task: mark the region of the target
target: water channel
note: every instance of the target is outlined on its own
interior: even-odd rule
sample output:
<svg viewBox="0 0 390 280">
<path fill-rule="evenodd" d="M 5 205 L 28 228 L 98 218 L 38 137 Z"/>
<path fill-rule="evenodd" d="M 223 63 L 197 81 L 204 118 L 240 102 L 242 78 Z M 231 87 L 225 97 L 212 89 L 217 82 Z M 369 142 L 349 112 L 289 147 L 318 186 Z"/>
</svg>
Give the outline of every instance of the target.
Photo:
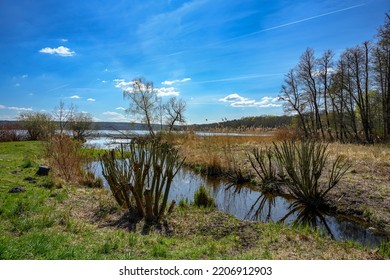
<svg viewBox="0 0 390 280">
<path fill-rule="evenodd" d="M 169 196 L 169 200 L 176 200 L 177 202 L 183 199 L 188 201 L 192 201 L 195 192 L 201 185 L 205 186 L 213 197 L 219 210 L 225 212 L 229 213 L 243 220 L 253 220 L 265 222 L 277 222 L 284 218 L 284 222 L 291 225 L 297 218 L 299 213 L 295 212 L 290 215 L 286 216 L 290 211 L 291 201 L 285 197 L 265 195 L 249 186 L 235 186 L 221 180 L 205 176 L 184 168 L 182 168 L 178 173 L 174 179 Z M 350 240 L 371 247 L 377 246 L 383 241 L 387 240 L 387 237 L 382 233 L 358 221 L 352 217 L 346 217 L 331 215 L 324 213 L 317 213 L 314 215 L 309 216 L 305 217 L 312 225 L 317 227 L 325 234 L 339 241 L 346 240 Z M 112 149 L 119 144 L 110 143 L 107 138 L 97 138 L 87 141 L 88 145 Z M 106 188 L 110 188 L 103 178 L 100 163 L 95 162 L 92 168 L 97 176 L 102 177 Z M 121 140 L 123 143 L 127 140 Z"/>
</svg>

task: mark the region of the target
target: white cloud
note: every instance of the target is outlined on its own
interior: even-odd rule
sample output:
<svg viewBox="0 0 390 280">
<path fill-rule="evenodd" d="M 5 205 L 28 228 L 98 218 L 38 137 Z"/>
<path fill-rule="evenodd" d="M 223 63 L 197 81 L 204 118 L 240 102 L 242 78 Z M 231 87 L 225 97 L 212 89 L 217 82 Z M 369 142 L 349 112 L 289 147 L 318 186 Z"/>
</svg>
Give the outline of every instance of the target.
<svg viewBox="0 0 390 280">
<path fill-rule="evenodd" d="M 28 77 L 28 76 L 29 75 L 25 74 L 23 75 L 22 76 L 23 80 L 24 79 Z"/>
<path fill-rule="evenodd" d="M 3 110 L 8 110 L 23 111 L 32 111 L 32 108 L 17 107 L 13 106 L 9 106 L 1 105 L 0 103 L 0 109 Z"/>
<path fill-rule="evenodd" d="M 68 98 L 72 99 L 80 99 L 81 97 L 77 95 L 74 95 Z"/>
<path fill-rule="evenodd" d="M 24 111 L 32 111 L 32 110 L 31 106 L 30 108 L 18 107 L 8 107 L 9 110 Z"/>
<path fill-rule="evenodd" d="M 60 39 L 61 42 L 68 42 L 68 39 L 64 38 Z"/>
<path fill-rule="evenodd" d="M 173 87 L 162 87 L 160 88 L 153 88 L 154 92 L 156 93 L 158 97 L 171 96 L 178 96 L 180 93 Z M 122 88 L 125 92 L 130 93 L 134 92 L 133 91 L 133 81 L 127 82 L 123 79 L 117 79 L 113 80 L 115 83 L 115 87 L 118 88 Z M 141 85 L 142 90 L 146 89 L 146 85 Z M 185 78 L 188 79 L 190 78 Z"/>
<path fill-rule="evenodd" d="M 88 98 L 87 101 L 94 102 L 97 100 L 93 98 Z"/>
<path fill-rule="evenodd" d="M 157 91 L 157 95 L 158 97 L 171 96 L 178 96 L 180 93 L 177 91 L 176 91 L 174 87 L 170 87 L 168 88 L 162 87 L 164 88 L 158 88 Z"/>
<path fill-rule="evenodd" d="M 65 57 L 74 56 L 76 53 L 68 48 L 63 46 L 61 46 L 57 48 L 52 48 L 48 47 L 44 48 L 39 51 L 40 53 L 44 53 L 53 55 L 57 55 Z"/>
<path fill-rule="evenodd" d="M 115 79 L 113 80 L 115 84 L 116 89 L 117 88 L 126 88 L 133 85 L 133 81 L 127 82 L 123 79 Z"/>
<path fill-rule="evenodd" d="M 172 85 L 176 83 L 181 83 L 186 82 L 191 80 L 191 78 L 184 78 L 180 80 L 173 80 L 171 81 L 167 80 L 161 83 L 164 85 Z"/>
<path fill-rule="evenodd" d="M 258 101 L 241 96 L 237 93 L 233 93 L 233 94 L 228 95 L 225 97 L 218 100 L 218 101 L 228 103 L 230 103 L 230 106 L 235 107 L 258 107 L 262 108 L 267 107 L 279 107 L 283 105 L 279 103 L 277 103 L 279 98 L 275 97 L 276 98 L 266 96 L 262 98 Z"/>
<path fill-rule="evenodd" d="M 116 110 L 121 110 L 125 111 L 126 109 L 123 107 L 117 107 Z"/>
</svg>

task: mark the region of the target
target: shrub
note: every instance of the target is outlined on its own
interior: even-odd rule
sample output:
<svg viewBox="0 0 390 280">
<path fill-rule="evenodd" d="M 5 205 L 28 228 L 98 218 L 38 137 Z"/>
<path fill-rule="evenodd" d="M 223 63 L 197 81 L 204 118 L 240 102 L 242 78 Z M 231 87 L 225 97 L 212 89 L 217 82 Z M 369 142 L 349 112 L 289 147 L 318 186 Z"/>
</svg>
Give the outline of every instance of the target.
<svg viewBox="0 0 390 280">
<path fill-rule="evenodd" d="M 290 181 L 289 188 L 290 193 L 295 200 L 291 207 L 297 209 L 303 205 L 313 209 L 320 209 L 326 205 L 326 196 L 338 183 L 349 167 L 346 163 L 343 163 L 339 155 L 331 165 L 328 179 L 321 183 L 320 180 L 326 163 L 327 163 L 329 155 L 327 151 L 327 145 L 309 140 L 302 141 L 299 143 L 293 140 L 289 141 L 283 141 L 281 145 L 274 144 L 275 155 L 281 166 L 283 166 Z"/>
<path fill-rule="evenodd" d="M 172 181 L 175 176 L 181 167 L 184 161 L 179 159 L 177 150 L 173 149 L 168 145 L 155 140 L 138 139 L 133 141 L 129 144 L 123 144 L 119 153 L 113 150 L 104 154 L 100 159 L 103 171 L 103 175 L 106 179 L 115 198 L 119 205 L 130 210 L 135 207 L 140 217 L 144 217 L 147 223 L 154 221 L 159 223 L 165 215 L 166 211 L 168 197 Z M 170 211 L 174 204 L 171 204 Z"/>
<path fill-rule="evenodd" d="M 84 171 L 83 167 L 84 163 L 84 157 L 81 150 L 82 144 L 79 142 L 71 139 L 69 136 L 61 134 L 62 135 L 56 135 L 50 138 L 45 146 L 46 150 L 46 155 L 50 162 L 50 164 L 60 177 L 68 182 L 78 183 L 83 179 L 84 175 Z"/>
<path fill-rule="evenodd" d="M 214 206 L 215 204 L 214 199 L 212 198 L 204 185 L 201 185 L 198 190 L 195 191 L 194 196 L 194 204 L 198 207 L 205 207 L 205 208 Z"/>
<path fill-rule="evenodd" d="M 22 123 L 23 128 L 28 131 L 27 132 L 30 140 L 47 140 L 50 136 L 54 134 L 55 128 L 55 124 L 52 117 L 48 114 L 44 113 L 32 112 L 22 113 L 17 117 Z"/>
</svg>

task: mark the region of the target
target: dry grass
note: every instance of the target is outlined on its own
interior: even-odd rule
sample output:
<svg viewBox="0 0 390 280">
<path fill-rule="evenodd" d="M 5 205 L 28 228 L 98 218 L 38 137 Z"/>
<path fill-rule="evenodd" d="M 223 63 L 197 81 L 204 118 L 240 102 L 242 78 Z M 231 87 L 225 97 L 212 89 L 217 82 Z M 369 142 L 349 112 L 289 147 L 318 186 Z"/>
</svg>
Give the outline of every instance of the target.
<svg viewBox="0 0 390 280">
<path fill-rule="evenodd" d="M 381 145 L 369 146 L 365 145 L 343 144 L 332 143 L 329 147 L 331 155 L 339 154 L 349 161 L 352 166 L 350 170 L 345 176 L 339 186 L 331 193 L 333 201 L 341 212 L 357 215 L 374 224 L 380 229 L 390 232 L 390 145 Z"/>
<path fill-rule="evenodd" d="M 351 164 L 351 168 L 344 176 L 337 187 L 329 193 L 329 198 L 332 205 L 336 206 L 338 212 L 362 218 L 380 230 L 390 232 L 390 145 L 366 145 L 331 143 L 328 147 L 330 163 L 339 155 Z M 182 156 L 185 156 L 187 165 L 203 170 L 220 171 L 216 174 L 208 174 L 223 176 L 232 166 L 232 158 L 236 165 L 246 173 L 254 176 L 247 155 L 255 147 L 266 147 L 275 142 L 288 138 L 292 135 L 285 131 L 275 132 L 272 137 L 251 136 L 198 136 L 193 134 L 182 138 L 176 142 Z"/>
<path fill-rule="evenodd" d="M 236 167 L 248 169 L 245 167 L 250 165 L 249 161 L 247 157 L 247 152 L 251 151 L 254 146 L 267 146 L 272 144 L 273 137 L 269 136 L 255 136 L 251 135 L 247 136 L 201 136 L 193 135 L 192 137 L 180 139 L 182 140 L 177 143 L 182 156 L 186 157 L 186 164 L 195 167 L 199 167 L 211 175 L 222 175 L 224 171 L 228 171 Z M 240 166 L 235 166 L 237 164 Z"/>
</svg>

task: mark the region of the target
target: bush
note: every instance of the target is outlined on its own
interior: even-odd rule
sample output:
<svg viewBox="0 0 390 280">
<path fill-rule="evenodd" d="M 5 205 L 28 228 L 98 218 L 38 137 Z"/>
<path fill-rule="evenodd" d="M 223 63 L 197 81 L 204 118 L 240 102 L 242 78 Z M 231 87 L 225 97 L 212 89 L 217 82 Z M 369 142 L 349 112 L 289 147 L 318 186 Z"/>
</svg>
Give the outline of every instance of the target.
<svg viewBox="0 0 390 280">
<path fill-rule="evenodd" d="M 106 153 L 100 158 L 103 171 L 103 175 L 106 179 L 115 198 L 119 205 L 130 210 L 135 207 L 139 216 L 144 218 L 147 223 L 154 222 L 160 223 L 166 212 L 168 196 L 170 191 L 171 184 L 173 179 L 181 167 L 184 161 L 179 159 L 177 150 L 173 149 L 168 144 L 163 144 L 155 140 L 135 139 L 129 144 L 123 144 L 121 147 L 120 156 L 113 150 Z M 173 203 L 168 211 L 172 211 Z"/>
<path fill-rule="evenodd" d="M 23 128 L 28 131 L 27 132 L 30 140 L 45 140 L 49 139 L 51 135 L 54 135 L 55 129 L 55 124 L 52 117 L 48 114 L 44 113 L 32 112 L 27 113 L 22 113 L 17 117 L 22 123 Z"/>
<path fill-rule="evenodd" d="M 83 167 L 85 160 L 81 149 L 83 145 L 79 142 L 71 139 L 69 136 L 61 134 L 62 135 L 56 135 L 50 138 L 45 146 L 46 150 L 46 156 L 49 160 L 51 165 L 61 178 L 68 182 L 79 183 L 83 178 L 85 173 Z"/>
<path fill-rule="evenodd" d="M 327 145 L 309 140 L 302 141 L 299 143 L 293 140 L 289 141 L 283 141 L 281 145 L 274 144 L 275 155 L 281 166 L 284 168 L 290 182 L 289 186 L 289 190 L 295 201 L 292 205 L 292 209 L 297 209 L 303 205 L 313 209 L 320 209 L 326 205 L 326 196 L 330 190 L 334 188 L 349 168 L 346 163 L 343 163 L 339 155 L 331 165 L 329 178 L 322 183 L 320 181 L 326 162 L 327 163 L 329 155 L 327 151 Z"/>
<path fill-rule="evenodd" d="M 215 204 L 214 199 L 212 198 L 204 185 L 201 185 L 197 191 L 195 191 L 194 196 L 194 204 L 198 207 L 205 207 L 203 208 L 213 207 Z"/>
</svg>

